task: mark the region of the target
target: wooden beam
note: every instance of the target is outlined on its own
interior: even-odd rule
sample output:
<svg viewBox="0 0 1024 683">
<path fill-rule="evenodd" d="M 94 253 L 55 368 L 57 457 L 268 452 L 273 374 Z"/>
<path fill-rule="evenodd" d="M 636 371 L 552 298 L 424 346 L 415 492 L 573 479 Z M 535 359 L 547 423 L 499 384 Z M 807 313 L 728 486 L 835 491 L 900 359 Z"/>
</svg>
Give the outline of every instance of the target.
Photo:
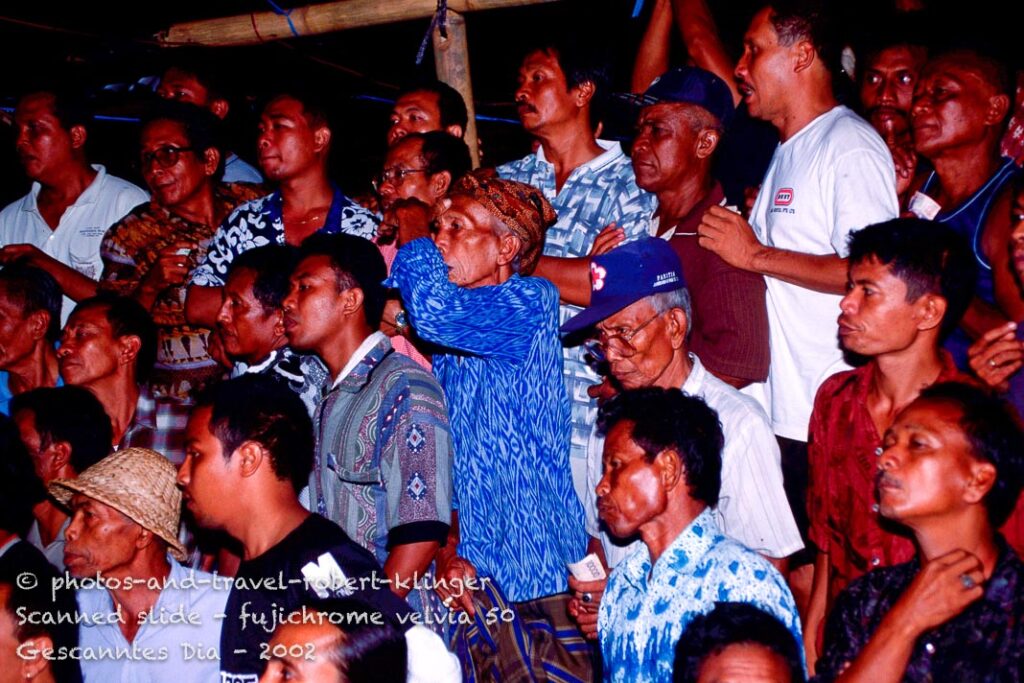
<svg viewBox="0 0 1024 683">
<path fill-rule="evenodd" d="M 341 0 L 333 2 L 294 8 L 287 17 L 270 11 L 215 19 L 175 24 L 155 37 L 167 47 L 191 45 L 220 46 L 248 45 L 296 37 L 288 23 L 289 18 L 300 36 L 304 36 L 428 17 L 436 12 L 437 0 Z M 458 13 L 548 3 L 557 0 L 448 0 L 449 9 Z"/>
<path fill-rule="evenodd" d="M 464 133 L 464 138 L 469 148 L 473 168 L 477 168 L 480 164 L 475 116 L 475 110 L 470 73 L 470 64 L 465 19 L 461 14 L 448 10 L 447 15 L 447 38 L 443 38 L 438 27 L 434 31 L 432 36 L 436 71 L 438 79 L 445 82 L 459 92 L 466 104 L 468 115 L 467 127 Z"/>
</svg>

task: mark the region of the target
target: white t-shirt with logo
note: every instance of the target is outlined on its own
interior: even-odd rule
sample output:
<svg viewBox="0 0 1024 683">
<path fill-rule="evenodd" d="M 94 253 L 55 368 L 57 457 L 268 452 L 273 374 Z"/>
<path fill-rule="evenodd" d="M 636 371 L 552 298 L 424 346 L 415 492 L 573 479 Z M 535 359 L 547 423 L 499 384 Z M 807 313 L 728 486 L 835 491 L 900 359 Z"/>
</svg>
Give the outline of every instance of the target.
<svg viewBox="0 0 1024 683">
<path fill-rule="evenodd" d="M 870 125 L 845 106 L 837 106 L 817 118 L 776 149 L 751 214 L 751 224 L 761 243 L 776 248 L 816 255 L 836 254 L 845 258 L 849 232 L 897 217 L 898 210 L 893 159 L 882 139 Z M 776 435 L 805 442 L 815 393 L 824 379 L 846 368 L 836 337 L 840 296 L 818 292 L 766 276 L 771 353 L 771 364 L 765 390 L 765 407 Z M 748 393 L 756 397 L 759 389 L 755 387 Z"/>
<path fill-rule="evenodd" d="M 149 200 L 149 195 L 137 186 L 117 177 L 108 175 L 103 165 L 92 165 L 98 175 L 61 217 L 56 229 L 51 229 L 39 211 L 36 201 L 41 188 L 39 182 L 33 183 L 29 193 L 0 211 L 0 247 L 15 244 L 32 244 L 48 255 L 94 280 L 98 280 L 102 272 L 102 260 L 100 256 L 100 244 L 107 229 L 135 207 Z M 75 304 L 65 296 L 62 311 L 62 325 Z"/>
</svg>

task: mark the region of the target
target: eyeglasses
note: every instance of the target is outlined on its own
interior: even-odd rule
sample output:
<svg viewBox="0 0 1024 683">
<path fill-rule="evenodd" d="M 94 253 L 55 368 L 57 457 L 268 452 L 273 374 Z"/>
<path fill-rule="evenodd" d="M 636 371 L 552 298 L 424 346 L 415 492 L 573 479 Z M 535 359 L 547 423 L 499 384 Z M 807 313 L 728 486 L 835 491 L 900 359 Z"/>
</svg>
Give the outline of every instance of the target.
<svg viewBox="0 0 1024 683">
<path fill-rule="evenodd" d="M 386 169 L 376 178 L 372 180 L 372 184 L 375 191 L 379 192 L 381 187 L 386 183 L 390 183 L 397 186 L 402 183 L 405 176 L 415 173 L 425 173 L 429 170 L 425 168 L 419 168 L 417 169 Z"/>
<path fill-rule="evenodd" d="M 630 341 L 652 322 L 660 317 L 660 312 L 631 330 L 627 330 L 614 334 L 609 334 L 605 331 L 598 329 L 597 335 L 585 341 L 583 345 L 586 353 L 594 362 L 599 363 L 607 360 L 608 351 L 614 351 L 618 356 L 626 358 L 633 356 L 639 351 Z"/>
<path fill-rule="evenodd" d="M 154 160 L 157 162 L 158 166 L 165 169 L 170 168 L 177 164 L 182 153 L 194 151 L 196 148 L 188 147 L 163 146 L 152 151 L 143 151 L 140 156 L 142 168 L 148 168 Z"/>
</svg>

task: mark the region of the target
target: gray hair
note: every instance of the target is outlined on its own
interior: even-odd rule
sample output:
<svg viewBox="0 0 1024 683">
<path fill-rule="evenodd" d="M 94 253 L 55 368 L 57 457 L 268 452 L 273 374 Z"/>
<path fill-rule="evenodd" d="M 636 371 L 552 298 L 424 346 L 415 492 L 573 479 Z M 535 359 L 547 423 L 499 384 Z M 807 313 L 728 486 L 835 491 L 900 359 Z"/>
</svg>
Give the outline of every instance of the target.
<svg viewBox="0 0 1024 683">
<path fill-rule="evenodd" d="M 493 234 L 500 239 L 507 235 L 511 235 L 517 238 L 520 243 L 519 249 L 509 264 L 514 274 L 519 274 L 521 265 L 521 257 L 525 246 L 519 237 L 506 223 L 496 216 L 491 215 L 492 222 L 491 227 Z"/>
<path fill-rule="evenodd" d="M 656 314 L 660 315 L 676 308 L 681 309 L 684 313 L 687 321 L 685 339 L 688 343 L 692 329 L 692 306 L 689 292 L 686 286 L 678 289 L 670 291 L 658 293 L 649 296 L 645 299 L 653 309 Z"/>
</svg>

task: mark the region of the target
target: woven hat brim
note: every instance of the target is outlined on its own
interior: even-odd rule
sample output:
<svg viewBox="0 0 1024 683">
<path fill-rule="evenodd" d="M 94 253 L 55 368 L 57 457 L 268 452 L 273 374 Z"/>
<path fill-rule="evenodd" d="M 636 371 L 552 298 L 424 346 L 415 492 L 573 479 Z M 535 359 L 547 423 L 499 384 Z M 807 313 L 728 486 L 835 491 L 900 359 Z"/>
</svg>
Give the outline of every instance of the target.
<svg viewBox="0 0 1024 683">
<path fill-rule="evenodd" d="M 77 479 L 60 479 L 52 482 L 48 488 L 51 495 L 66 507 L 70 507 L 70 502 L 75 492 L 83 494 L 117 510 L 144 528 L 167 542 L 169 546 L 169 552 L 177 561 L 184 561 L 187 556 L 186 549 L 177 537 L 176 532 L 172 534 L 169 530 L 161 529 L 159 524 L 149 518 L 138 509 L 126 504 L 120 500 L 121 496 L 104 488 L 82 482 Z"/>
</svg>

